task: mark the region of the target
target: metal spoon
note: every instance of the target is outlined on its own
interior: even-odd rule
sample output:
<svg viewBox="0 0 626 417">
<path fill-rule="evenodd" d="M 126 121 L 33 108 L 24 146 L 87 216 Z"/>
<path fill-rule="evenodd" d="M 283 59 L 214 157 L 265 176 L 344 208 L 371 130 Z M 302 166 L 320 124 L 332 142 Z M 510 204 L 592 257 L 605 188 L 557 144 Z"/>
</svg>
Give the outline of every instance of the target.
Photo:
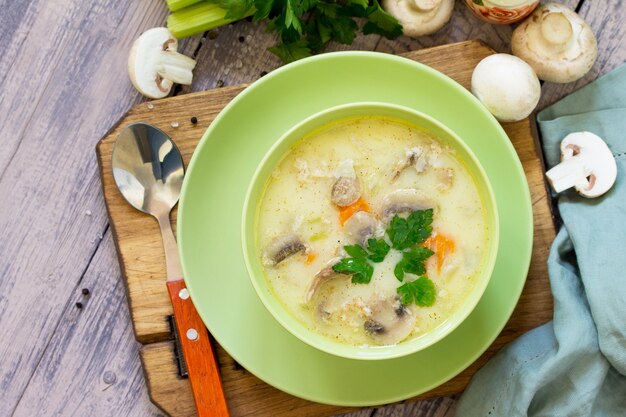
<svg viewBox="0 0 626 417">
<path fill-rule="evenodd" d="M 228 417 L 229 413 L 227 408 L 217 364 L 211 346 L 208 333 L 189 297 L 182 275 L 176 242 L 171 226 L 169 217 L 171 210 L 178 201 L 184 176 L 184 167 L 180 152 L 168 135 L 154 126 L 144 123 L 135 123 L 123 128 L 116 141 L 112 156 L 113 176 L 122 195 L 133 207 L 156 218 L 159 224 L 164 246 L 167 270 L 167 285 L 174 312 L 174 319 L 178 331 L 199 417 L 217 416 Z"/>
</svg>

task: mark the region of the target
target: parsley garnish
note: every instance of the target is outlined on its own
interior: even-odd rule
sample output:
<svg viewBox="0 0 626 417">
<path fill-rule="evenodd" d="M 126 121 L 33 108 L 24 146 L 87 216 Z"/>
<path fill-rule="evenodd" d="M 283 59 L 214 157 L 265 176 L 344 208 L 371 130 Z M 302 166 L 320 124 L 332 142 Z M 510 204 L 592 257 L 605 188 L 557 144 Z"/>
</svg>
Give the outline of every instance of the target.
<svg viewBox="0 0 626 417">
<path fill-rule="evenodd" d="M 412 246 L 423 243 L 425 239 L 429 237 L 432 232 L 433 209 L 422 210 L 414 211 L 405 219 L 397 215 L 395 215 L 386 231 L 392 243 L 393 249 L 403 250 Z"/>
<path fill-rule="evenodd" d="M 435 287 L 433 282 L 425 276 L 422 276 L 414 281 L 408 282 L 397 288 L 397 292 L 401 297 L 401 301 L 403 305 L 408 305 L 414 302 L 419 306 L 424 307 L 433 305 L 435 301 Z"/>
<path fill-rule="evenodd" d="M 368 248 L 367 248 L 370 253 L 368 257 L 372 261 L 376 263 L 382 262 L 384 260 L 390 249 L 390 247 L 384 239 L 368 239 Z"/>
<path fill-rule="evenodd" d="M 390 249 L 390 247 L 384 239 L 372 239 L 368 239 L 367 245 L 367 250 L 358 244 L 344 246 L 344 250 L 352 257 L 358 259 L 368 259 L 376 263 L 382 262 L 385 258 Z"/>
<path fill-rule="evenodd" d="M 357 244 L 344 246 L 344 249 L 351 257 L 342 259 L 332 267 L 335 272 L 352 275 L 352 283 L 370 283 L 374 269 L 368 261 L 377 262 L 382 262 L 390 249 L 389 245 L 382 239 L 368 239 L 368 250 L 364 249 L 361 245 Z"/>
<path fill-rule="evenodd" d="M 403 281 L 405 273 L 411 273 L 417 275 L 422 275 L 426 273 L 426 269 L 424 262 L 435 253 L 431 250 L 421 246 L 415 246 L 410 249 L 403 252 L 403 259 L 398 263 L 394 269 L 394 274 L 399 281 Z"/>
<path fill-rule="evenodd" d="M 352 275 L 352 283 L 366 284 L 369 283 L 372 277 L 374 269 L 368 262 L 367 259 L 361 258 L 343 258 L 331 268 L 336 272 Z"/>
<path fill-rule="evenodd" d="M 435 253 L 431 250 L 421 245 L 432 234 L 433 209 L 413 211 L 406 219 L 395 214 L 386 231 L 393 248 L 402 252 L 402 258 L 394 268 L 394 274 L 399 281 L 403 281 L 406 273 L 422 276 L 416 280 L 407 282 L 397 288 L 397 292 L 402 298 L 402 303 L 406 305 L 414 302 L 419 306 L 431 306 L 435 300 L 435 288 L 433 283 L 428 277 L 423 276 L 426 272 L 425 261 Z M 342 259 L 332 267 L 335 272 L 352 275 L 352 283 L 370 283 L 374 270 L 370 262 L 378 263 L 383 261 L 391 248 L 387 242 L 382 239 L 368 239 L 366 248 L 358 244 L 343 246 L 349 257 Z"/>
<path fill-rule="evenodd" d="M 359 259 L 366 259 L 368 258 L 368 254 L 366 250 L 364 248 L 357 244 L 353 245 L 350 245 L 344 246 L 344 249 L 351 257 Z"/>
</svg>

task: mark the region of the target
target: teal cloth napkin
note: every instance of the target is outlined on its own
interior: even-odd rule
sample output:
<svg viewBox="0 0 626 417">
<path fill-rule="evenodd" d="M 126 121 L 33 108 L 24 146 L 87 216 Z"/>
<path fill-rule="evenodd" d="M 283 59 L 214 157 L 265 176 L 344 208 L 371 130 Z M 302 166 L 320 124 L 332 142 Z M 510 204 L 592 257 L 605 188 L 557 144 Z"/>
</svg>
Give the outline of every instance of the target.
<svg viewBox="0 0 626 417">
<path fill-rule="evenodd" d="M 539 113 L 538 118 L 547 163 L 550 168 L 560 161 L 560 142 L 567 134 L 582 130 L 593 132 L 605 140 L 616 158 L 618 171 L 617 181 L 611 190 L 602 197 L 590 200 L 580 197 L 573 189 L 559 195 L 558 205 L 564 223 L 552 246 L 548 261 L 551 288 L 554 296 L 554 320 L 531 331 L 509 344 L 491 359 L 474 377 L 459 402 L 456 417 L 541 416 L 551 417 L 594 416 L 626 416 L 626 64 L 622 66 Z"/>
</svg>

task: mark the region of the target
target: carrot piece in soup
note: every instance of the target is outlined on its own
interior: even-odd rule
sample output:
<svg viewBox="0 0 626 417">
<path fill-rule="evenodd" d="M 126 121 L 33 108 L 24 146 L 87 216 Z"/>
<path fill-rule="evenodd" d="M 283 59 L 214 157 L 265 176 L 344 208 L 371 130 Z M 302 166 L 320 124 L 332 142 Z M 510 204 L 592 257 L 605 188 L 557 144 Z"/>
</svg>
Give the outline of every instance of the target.
<svg viewBox="0 0 626 417">
<path fill-rule="evenodd" d="M 307 264 L 311 264 L 317 257 L 317 253 L 313 252 L 310 252 L 307 256 L 305 260 L 306 265 Z"/>
<path fill-rule="evenodd" d="M 361 196 L 356 202 L 348 206 L 343 207 L 339 207 L 339 220 L 342 227 L 348 219 L 355 213 L 359 211 L 364 211 L 369 213 L 370 209 L 369 205 Z"/>
<path fill-rule="evenodd" d="M 454 241 L 441 234 L 435 232 L 428 238 L 424 241 L 424 246 L 430 249 L 435 252 L 436 259 L 437 263 L 437 271 L 440 272 L 443 265 L 444 260 L 447 255 L 455 251 L 455 245 Z"/>
</svg>

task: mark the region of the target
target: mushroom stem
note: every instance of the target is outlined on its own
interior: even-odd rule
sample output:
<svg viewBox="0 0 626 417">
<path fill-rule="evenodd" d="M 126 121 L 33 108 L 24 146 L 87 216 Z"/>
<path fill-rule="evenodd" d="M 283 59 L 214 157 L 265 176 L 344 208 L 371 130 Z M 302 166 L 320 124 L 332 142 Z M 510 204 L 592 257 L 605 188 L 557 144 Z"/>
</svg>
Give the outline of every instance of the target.
<svg viewBox="0 0 626 417">
<path fill-rule="evenodd" d="M 571 157 L 573 158 L 563 160 L 562 162 L 545 173 L 556 193 L 558 193 L 575 186 L 586 189 L 589 183 L 587 179 L 593 170 L 586 163 L 586 158 L 582 157 Z"/>
<path fill-rule="evenodd" d="M 566 47 L 572 38 L 573 34 L 573 30 L 572 25 L 567 17 L 562 12 L 553 12 L 545 15 L 542 20 L 541 25 L 541 32 L 543 37 L 551 44 Z"/>
<path fill-rule="evenodd" d="M 192 83 L 193 74 L 192 71 L 196 63 L 193 59 L 175 51 L 165 50 L 161 52 L 160 63 L 159 67 L 157 71 L 162 77 L 178 84 L 189 85 Z"/>
</svg>

